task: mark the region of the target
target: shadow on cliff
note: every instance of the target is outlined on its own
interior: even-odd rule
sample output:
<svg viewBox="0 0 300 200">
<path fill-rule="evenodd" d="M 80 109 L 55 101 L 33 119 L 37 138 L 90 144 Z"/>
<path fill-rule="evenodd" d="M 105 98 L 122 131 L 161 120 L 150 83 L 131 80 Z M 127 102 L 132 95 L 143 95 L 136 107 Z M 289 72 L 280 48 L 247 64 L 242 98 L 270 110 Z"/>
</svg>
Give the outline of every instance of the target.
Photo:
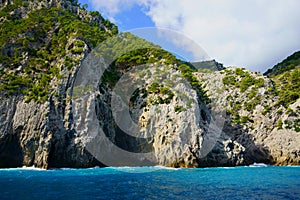
<svg viewBox="0 0 300 200">
<path fill-rule="evenodd" d="M 76 136 L 76 131 L 70 126 L 66 128 L 64 124 L 65 108 L 64 101 L 58 101 L 63 103 L 59 106 L 55 106 L 54 102 L 51 96 L 50 101 L 50 108 L 48 124 L 48 128 L 47 132 L 52 135 L 51 143 L 50 143 L 47 161 L 49 165 L 45 168 L 86 168 L 98 166 L 103 167 L 105 166 L 95 158 L 90 152 L 83 148 L 80 144 L 75 142 Z M 74 120 L 71 114 L 70 117 L 69 122 L 73 123 Z"/>
<path fill-rule="evenodd" d="M 225 145 L 222 140 L 218 140 L 215 146 L 209 154 L 205 157 L 199 160 L 199 167 L 217 167 L 221 166 L 228 167 L 237 166 L 250 165 L 254 163 L 258 163 L 273 164 L 273 158 L 268 148 L 262 145 L 255 143 L 255 138 L 250 134 L 243 130 L 243 126 L 239 124 L 232 124 L 231 122 L 232 118 L 227 115 L 223 130 L 223 133 L 227 138 L 233 140 Z M 229 159 L 228 153 L 232 152 L 236 152 L 234 143 L 235 141 L 242 145 L 245 149 L 238 154 L 234 156 Z"/>
<path fill-rule="evenodd" d="M 16 109 L 16 103 L 20 98 L 17 96 L 12 96 L 9 98 L 0 94 L 0 168 L 8 168 L 23 167 L 24 153 L 20 143 L 20 134 L 23 127 L 20 127 L 13 131 L 13 119 Z"/>
<path fill-rule="evenodd" d="M 18 134 L 14 133 L 15 134 L 8 134 L 3 137 L 0 142 L 0 168 L 11 168 L 22 167 L 24 158 L 23 151 L 21 147 Z"/>
</svg>

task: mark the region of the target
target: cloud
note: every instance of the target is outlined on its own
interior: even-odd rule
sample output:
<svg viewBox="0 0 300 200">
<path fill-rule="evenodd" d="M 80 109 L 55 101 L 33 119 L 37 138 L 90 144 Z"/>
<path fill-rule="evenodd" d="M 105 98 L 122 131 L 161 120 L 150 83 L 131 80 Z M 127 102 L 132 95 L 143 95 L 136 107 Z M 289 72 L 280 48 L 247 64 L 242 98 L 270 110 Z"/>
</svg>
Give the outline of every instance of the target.
<svg viewBox="0 0 300 200">
<path fill-rule="evenodd" d="M 110 18 L 114 18 L 114 16 L 120 12 L 130 9 L 135 4 L 144 6 L 145 8 L 151 6 L 151 1 L 149 0 L 88 0 L 88 2 L 92 5 L 94 9 L 98 9 L 99 10 L 106 16 Z"/>
<path fill-rule="evenodd" d="M 299 24 L 300 14 L 299 9 L 300 5 L 300 1 L 296 0 L 246 0 L 242 1 L 238 0 L 180 0 L 176 1 L 172 0 L 93 0 L 96 6 L 107 9 L 108 14 L 113 15 L 136 4 L 144 6 L 146 14 L 149 16 L 157 27 L 170 28 L 181 32 L 194 40 L 207 52 L 210 57 L 222 62 L 226 65 L 236 65 L 259 71 L 263 71 L 293 52 L 300 49 L 300 28 Z M 192 48 L 187 43 L 186 48 Z M 176 41 L 183 43 L 185 41 Z"/>
</svg>

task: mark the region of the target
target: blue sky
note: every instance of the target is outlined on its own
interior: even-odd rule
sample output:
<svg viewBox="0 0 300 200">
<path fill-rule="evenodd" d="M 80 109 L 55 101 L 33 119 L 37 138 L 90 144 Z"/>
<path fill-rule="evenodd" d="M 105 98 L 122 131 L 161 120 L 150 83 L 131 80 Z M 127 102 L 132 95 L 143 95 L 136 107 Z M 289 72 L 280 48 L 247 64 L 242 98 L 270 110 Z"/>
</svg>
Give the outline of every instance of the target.
<svg viewBox="0 0 300 200">
<path fill-rule="evenodd" d="M 155 27 L 154 23 L 153 22 L 150 17 L 145 14 L 144 9 L 142 6 L 135 4 L 131 7 L 115 14 L 113 17 L 106 14 L 100 9 L 96 8 L 95 7 L 91 2 L 93 2 L 90 0 L 78 0 L 81 5 L 87 4 L 88 6 L 88 10 L 98 10 L 104 16 L 102 17 L 108 18 L 112 21 L 118 25 L 120 31 L 126 31 L 143 27 Z"/>
<path fill-rule="evenodd" d="M 103 17 L 107 18 L 117 24 L 120 32 L 126 32 L 124 31 L 130 32 L 136 35 L 145 39 L 161 46 L 165 49 L 177 56 L 179 58 L 185 61 L 194 61 L 205 60 L 210 59 L 207 54 L 199 45 L 195 48 L 200 52 L 199 56 L 195 55 L 200 59 L 194 57 L 193 53 L 187 50 L 186 49 L 175 44 L 166 37 L 171 35 L 176 36 L 182 38 L 183 36 L 186 40 L 192 40 L 189 38 L 185 38 L 187 36 L 181 35 L 175 30 L 156 27 L 154 23 L 151 19 L 145 12 L 147 12 L 143 6 L 136 4 L 134 4 L 129 8 L 115 14 L 113 17 L 107 14 L 100 9 L 95 8 L 91 1 L 83 0 L 78 0 L 81 5 L 88 4 L 88 10 L 96 10 L 100 11 Z M 165 32 L 161 35 L 160 32 Z"/>
<path fill-rule="evenodd" d="M 129 9 L 119 13 L 115 16 L 116 22 L 118 24 L 120 31 L 125 31 L 138 28 L 145 27 L 154 27 L 154 24 L 149 16 L 145 15 L 146 14 L 142 11 L 143 9 L 142 7 L 138 5 L 134 5 L 133 7 Z"/>
<path fill-rule="evenodd" d="M 215 0 L 104 0 L 78 0 L 82 4 L 88 4 L 88 10 L 98 10 L 104 17 L 109 19 L 119 26 L 120 31 L 129 31 L 149 40 L 155 41 L 168 50 L 176 52 L 191 61 L 198 61 L 202 59 L 215 59 L 227 66 L 234 66 L 245 67 L 252 70 L 264 72 L 268 68 L 273 66 L 294 52 L 300 50 L 300 27 L 299 25 L 300 13 L 298 9 L 300 6 L 300 1 L 296 0 L 288 0 L 284 1 L 278 0 L 225 0 L 223 1 Z M 158 33 L 162 30 L 163 34 L 152 34 L 148 33 L 147 27 L 155 27 Z"/>
</svg>

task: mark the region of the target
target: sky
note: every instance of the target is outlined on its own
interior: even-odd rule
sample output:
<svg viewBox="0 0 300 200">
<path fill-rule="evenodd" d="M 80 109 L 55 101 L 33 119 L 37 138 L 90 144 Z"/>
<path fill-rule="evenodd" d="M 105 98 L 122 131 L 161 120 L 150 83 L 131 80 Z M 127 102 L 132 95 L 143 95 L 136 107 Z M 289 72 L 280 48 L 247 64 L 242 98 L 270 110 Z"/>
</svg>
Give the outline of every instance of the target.
<svg viewBox="0 0 300 200">
<path fill-rule="evenodd" d="M 129 31 L 147 39 L 157 42 L 165 49 L 166 34 L 173 45 L 167 45 L 167 50 L 180 54 L 189 61 L 196 61 L 214 59 L 222 63 L 226 66 L 235 66 L 244 67 L 250 70 L 264 72 L 296 51 L 300 51 L 300 1 L 298 0 L 187 0 L 79 0 L 80 5 L 88 4 L 88 10 L 97 10 L 101 13 L 103 17 L 107 18 L 119 26 L 119 31 Z M 147 34 L 149 26 L 156 29 L 156 34 Z M 182 48 L 186 52 L 182 54 Z"/>
</svg>

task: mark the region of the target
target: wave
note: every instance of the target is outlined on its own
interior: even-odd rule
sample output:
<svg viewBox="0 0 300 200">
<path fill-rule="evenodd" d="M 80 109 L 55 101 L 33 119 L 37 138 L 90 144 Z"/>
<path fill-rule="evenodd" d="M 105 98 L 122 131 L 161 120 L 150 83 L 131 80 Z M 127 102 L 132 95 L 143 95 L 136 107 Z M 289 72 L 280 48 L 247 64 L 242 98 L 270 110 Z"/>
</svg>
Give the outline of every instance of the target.
<svg viewBox="0 0 300 200">
<path fill-rule="evenodd" d="M 133 173 L 144 173 L 156 171 L 173 171 L 180 170 L 180 168 L 174 168 L 162 166 L 148 166 L 134 167 L 124 166 L 122 167 L 107 167 L 104 169 L 109 169 L 119 171 Z"/>
<path fill-rule="evenodd" d="M 172 170 L 179 170 L 184 168 L 177 168 L 169 167 L 161 166 L 157 165 L 159 166 L 153 166 L 154 168 L 159 169 Z"/>
<path fill-rule="evenodd" d="M 41 171 L 46 171 L 46 169 L 38 168 L 34 166 L 29 167 L 25 166 L 21 167 L 15 168 L 6 168 L 0 169 L 0 170 L 5 171 L 13 171 L 26 170 Z"/>
<path fill-rule="evenodd" d="M 268 165 L 263 163 L 254 163 L 251 165 L 248 166 L 250 167 L 268 167 Z"/>
<path fill-rule="evenodd" d="M 30 170 L 44 171 L 46 171 L 46 169 L 38 168 L 37 168 L 34 166 L 29 167 L 25 166 L 21 167 L 23 168 L 18 168 L 16 169 Z"/>
</svg>

